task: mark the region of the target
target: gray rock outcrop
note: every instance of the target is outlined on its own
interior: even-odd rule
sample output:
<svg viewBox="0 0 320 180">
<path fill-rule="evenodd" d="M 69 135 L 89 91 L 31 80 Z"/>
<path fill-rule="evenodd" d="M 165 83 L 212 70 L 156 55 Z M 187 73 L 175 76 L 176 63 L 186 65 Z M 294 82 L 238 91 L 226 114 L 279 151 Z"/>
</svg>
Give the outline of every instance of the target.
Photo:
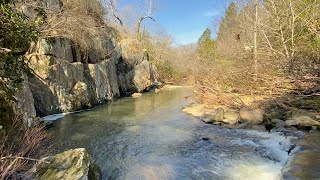
<svg viewBox="0 0 320 180">
<path fill-rule="evenodd" d="M 30 51 L 25 55 L 29 61 L 30 68 L 34 71 L 34 76 L 26 80 L 23 88 L 18 96 L 17 109 L 23 111 L 22 115 L 29 126 L 32 120 L 36 115 L 43 116 L 59 113 L 76 111 L 93 107 L 105 102 L 111 101 L 123 95 L 130 95 L 134 93 L 139 93 L 149 89 L 155 82 L 154 71 L 148 58 L 148 53 L 142 47 L 140 42 L 136 39 L 124 39 L 118 42 L 116 30 L 110 27 L 103 27 L 99 28 L 93 28 L 90 32 L 94 37 L 91 41 L 91 45 L 85 48 L 72 40 L 64 36 L 57 36 L 53 33 L 53 37 L 41 39 L 31 45 Z M 46 0 L 44 1 L 29 1 L 35 7 L 41 7 L 55 11 L 59 11 L 63 6 L 62 1 L 58 0 Z M 31 18 L 36 14 L 35 10 L 24 5 L 17 0 L 17 6 L 27 14 Z"/>
<path fill-rule="evenodd" d="M 108 59 L 101 60 L 102 56 L 95 61 L 89 60 L 96 63 L 86 63 L 78 57 L 82 57 L 76 53 L 81 51 L 72 50 L 70 41 L 58 39 L 59 40 L 49 42 L 42 40 L 37 45 L 36 55 L 30 55 L 30 63 L 36 75 L 29 80 L 31 91 L 35 100 L 34 102 L 38 115 L 43 116 L 57 113 L 75 111 L 87 108 L 91 108 L 106 101 L 110 101 L 124 94 L 131 94 L 137 92 L 141 92 L 151 86 L 154 80 L 151 75 L 152 71 L 149 61 L 143 60 L 143 56 L 139 57 L 134 56 L 135 59 L 128 59 L 124 62 L 123 56 L 119 56 L 118 50 L 115 45 L 113 51 L 109 52 L 114 55 L 106 58 Z M 65 51 L 75 51 L 71 53 L 57 53 Z M 126 56 L 130 53 L 127 51 Z M 143 50 L 139 47 L 141 52 Z M 130 63 L 134 61 L 136 63 Z M 107 42 L 112 43 L 112 41 Z"/>
</svg>

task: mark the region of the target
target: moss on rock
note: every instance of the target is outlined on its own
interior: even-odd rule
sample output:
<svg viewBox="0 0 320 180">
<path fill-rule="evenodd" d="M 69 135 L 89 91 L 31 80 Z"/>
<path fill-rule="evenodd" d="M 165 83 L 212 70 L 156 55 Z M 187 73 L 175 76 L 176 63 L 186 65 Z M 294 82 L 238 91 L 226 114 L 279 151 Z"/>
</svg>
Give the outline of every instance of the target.
<svg viewBox="0 0 320 180">
<path fill-rule="evenodd" d="M 51 157 L 43 158 L 43 162 L 39 162 L 36 166 L 35 180 L 39 180 L 45 179 L 48 180 L 64 179 L 83 180 L 97 180 L 101 179 L 101 173 L 99 167 L 95 165 L 93 160 L 85 149 L 81 148 L 82 149 L 77 149 L 66 151 L 60 154 Z M 48 161 L 49 163 L 44 162 Z"/>
</svg>

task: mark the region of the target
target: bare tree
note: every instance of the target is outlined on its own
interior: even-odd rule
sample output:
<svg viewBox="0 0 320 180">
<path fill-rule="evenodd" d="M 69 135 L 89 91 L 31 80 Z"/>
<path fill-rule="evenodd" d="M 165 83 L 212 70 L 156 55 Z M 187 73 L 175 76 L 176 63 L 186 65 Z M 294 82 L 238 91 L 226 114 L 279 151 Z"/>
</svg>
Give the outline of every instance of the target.
<svg viewBox="0 0 320 180">
<path fill-rule="evenodd" d="M 117 19 L 117 20 L 121 26 L 122 27 L 124 27 L 124 24 L 120 17 L 117 15 L 117 10 L 116 10 L 119 0 L 108 0 L 108 6 L 111 10 L 113 17 Z"/>
<path fill-rule="evenodd" d="M 253 48 L 254 60 L 254 80 L 257 81 L 258 69 L 258 59 L 257 54 L 258 56 L 257 49 L 257 42 L 258 26 L 258 4 L 259 4 L 258 0 L 255 0 L 254 3 L 255 14 L 254 27 L 254 37 L 253 41 L 254 43 Z"/>
<path fill-rule="evenodd" d="M 137 35 L 140 36 L 141 23 L 146 19 L 150 19 L 154 21 L 156 20 L 154 19 L 153 14 L 154 6 L 153 8 L 154 3 L 153 5 L 153 0 L 147 0 L 148 7 L 147 14 L 145 15 L 140 15 L 140 17 L 137 24 Z"/>
<path fill-rule="evenodd" d="M 304 27 L 308 24 L 306 23 L 309 22 L 307 13 L 308 14 L 313 12 L 309 11 L 316 2 L 306 5 L 301 1 L 297 1 L 287 0 L 280 3 L 274 0 L 268 0 L 263 4 L 262 8 L 265 13 L 266 17 L 265 17 L 259 21 L 260 29 L 262 33 L 264 38 L 264 42 L 267 46 L 268 50 L 275 54 L 280 55 L 291 63 L 292 62 L 297 50 L 296 49 L 297 40 L 299 36 L 304 31 Z"/>
</svg>

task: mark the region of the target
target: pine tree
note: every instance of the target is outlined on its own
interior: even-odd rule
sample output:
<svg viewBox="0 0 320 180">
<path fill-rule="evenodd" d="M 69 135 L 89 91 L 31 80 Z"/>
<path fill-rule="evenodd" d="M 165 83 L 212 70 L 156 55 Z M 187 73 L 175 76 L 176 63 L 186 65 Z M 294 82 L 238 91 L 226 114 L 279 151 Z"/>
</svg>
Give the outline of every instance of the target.
<svg viewBox="0 0 320 180">
<path fill-rule="evenodd" d="M 199 39 L 198 42 L 198 52 L 200 56 L 206 59 L 214 59 L 215 55 L 215 43 L 213 39 L 211 37 L 211 30 L 208 28 L 207 28 Z"/>
</svg>

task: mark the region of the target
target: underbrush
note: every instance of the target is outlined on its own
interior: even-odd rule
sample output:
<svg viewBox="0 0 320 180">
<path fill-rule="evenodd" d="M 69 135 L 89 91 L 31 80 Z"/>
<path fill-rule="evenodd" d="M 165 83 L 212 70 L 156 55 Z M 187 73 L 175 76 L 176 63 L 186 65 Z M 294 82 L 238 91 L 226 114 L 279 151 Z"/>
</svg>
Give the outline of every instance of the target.
<svg viewBox="0 0 320 180">
<path fill-rule="evenodd" d="M 318 74 L 305 73 L 302 75 L 298 75 L 295 73 L 291 73 L 284 65 L 273 63 L 269 63 L 265 61 L 259 65 L 259 74 L 256 78 L 253 74 L 253 69 L 250 63 L 252 64 L 249 59 L 244 60 L 230 61 L 225 60 L 207 61 L 203 61 L 197 71 L 192 72 L 194 77 L 195 77 L 194 86 L 196 90 L 196 99 L 199 103 L 203 103 L 212 106 L 216 106 L 216 105 L 234 108 L 240 108 L 244 106 L 267 107 L 271 104 L 276 104 L 276 106 L 281 106 L 285 104 L 288 106 L 295 106 L 295 108 L 304 108 L 315 109 L 311 106 L 317 105 L 317 101 L 315 101 L 319 95 L 320 87 L 318 82 L 319 78 Z M 299 72 L 310 72 L 310 68 L 304 68 L 304 71 L 300 70 Z M 301 99 L 307 99 L 302 102 Z M 293 102 L 289 104 L 286 102 Z"/>
<path fill-rule="evenodd" d="M 3 119 L 2 117 L 0 123 L 6 125 L 0 131 L 0 179 L 24 179 L 31 176 L 30 170 L 34 164 L 38 161 L 37 159 L 42 155 L 41 146 L 43 142 L 48 136 L 44 130 L 44 126 L 39 124 L 32 127 L 25 126 L 20 117 L 15 117 L 11 119 Z"/>
</svg>

